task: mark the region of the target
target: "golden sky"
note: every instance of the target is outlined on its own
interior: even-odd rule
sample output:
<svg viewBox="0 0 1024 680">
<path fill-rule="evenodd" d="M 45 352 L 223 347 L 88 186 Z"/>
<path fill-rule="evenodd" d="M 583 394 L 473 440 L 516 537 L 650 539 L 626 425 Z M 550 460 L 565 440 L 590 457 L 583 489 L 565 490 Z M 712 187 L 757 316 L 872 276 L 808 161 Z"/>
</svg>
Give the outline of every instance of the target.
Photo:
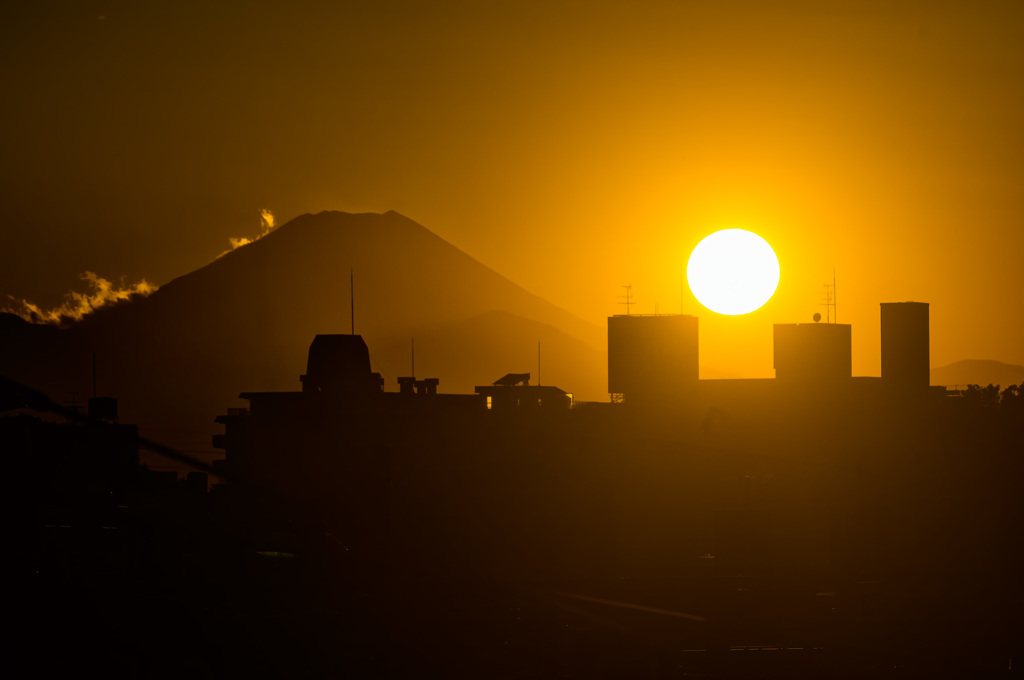
<svg viewBox="0 0 1024 680">
<path fill-rule="evenodd" d="M 233 238 L 257 234 L 261 208 L 270 208 L 280 225 L 298 214 L 328 209 L 402 212 L 526 288 L 602 327 L 629 282 L 641 312 L 682 310 L 701 315 L 701 364 L 727 375 L 771 376 L 771 323 L 811 320 L 836 269 L 840 321 L 853 324 L 854 374 L 879 374 L 879 301 L 930 301 L 933 367 L 972 357 L 1024 364 L 1024 219 L 1024 5 L 1013 2 L 809 2 L 777 0 L 704 2 L 311 3 L 85 2 L 25 3 L 4 21 L 0 64 L 4 225 L 0 242 L 0 292 L 54 302 L 86 271 L 162 283 L 212 260 Z M 733 319 L 702 310 L 684 287 L 687 254 L 708 232 L 731 227 L 750 229 L 769 241 L 781 260 L 782 278 L 775 298 L 755 314 Z"/>
</svg>

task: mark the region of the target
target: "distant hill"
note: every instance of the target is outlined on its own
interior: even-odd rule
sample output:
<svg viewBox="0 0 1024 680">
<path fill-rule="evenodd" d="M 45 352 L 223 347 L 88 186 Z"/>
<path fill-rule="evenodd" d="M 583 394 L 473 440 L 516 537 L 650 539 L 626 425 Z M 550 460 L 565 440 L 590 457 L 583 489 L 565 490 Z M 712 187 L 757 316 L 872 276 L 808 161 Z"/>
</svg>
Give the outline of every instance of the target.
<svg viewBox="0 0 1024 680">
<path fill-rule="evenodd" d="M 212 419 L 237 402 L 241 391 L 298 390 L 310 342 L 316 334 L 350 332 L 350 270 L 355 278 L 355 330 L 367 341 L 374 365 L 387 379 L 385 390 L 397 390 L 395 379 L 411 371 L 410 343 L 415 338 L 417 376 L 439 378 L 441 392 L 471 392 L 474 385 L 488 384 L 507 372 L 536 372 L 537 342 L 541 341 L 542 382 L 560 386 L 583 399 L 606 399 L 603 330 L 521 288 L 415 222 L 393 211 L 383 214 L 323 213 L 302 215 L 265 236 L 167 284 L 149 296 L 99 310 L 65 330 L 27 324 L 13 317 L 0 319 L 0 373 L 37 387 L 66 402 L 74 389 L 80 401 L 92 391 L 92 351 L 97 355 L 99 392 L 121 399 L 121 421 L 138 423 L 145 433 L 181 447 L 209 448 L 209 435 L 220 430 Z"/>
<path fill-rule="evenodd" d="M 975 384 L 986 386 L 990 384 L 999 385 L 1004 388 L 1010 385 L 1018 385 L 1024 382 L 1024 366 L 1013 365 L 993 360 L 962 360 L 946 366 L 932 369 L 930 373 L 932 385 L 960 385 Z"/>
</svg>

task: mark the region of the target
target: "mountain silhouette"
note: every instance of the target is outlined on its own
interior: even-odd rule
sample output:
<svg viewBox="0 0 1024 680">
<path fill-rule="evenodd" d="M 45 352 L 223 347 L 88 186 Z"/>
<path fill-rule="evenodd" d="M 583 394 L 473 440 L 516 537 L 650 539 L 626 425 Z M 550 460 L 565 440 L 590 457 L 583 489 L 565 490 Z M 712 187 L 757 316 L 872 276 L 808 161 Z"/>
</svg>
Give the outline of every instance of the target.
<svg viewBox="0 0 1024 680">
<path fill-rule="evenodd" d="M 930 380 L 932 385 L 961 385 L 976 384 L 982 386 L 986 386 L 990 384 L 999 385 L 1004 389 L 1008 386 L 1024 383 L 1024 366 L 1013 365 L 993 360 L 964 360 L 930 370 Z"/>
<path fill-rule="evenodd" d="M 92 352 L 96 352 L 99 393 L 120 397 L 122 422 L 135 422 L 150 436 L 184 448 L 208 449 L 216 415 L 237 404 L 241 391 L 298 390 L 310 342 L 317 333 L 347 333 L 351 331 L 350 272 L 354 273 L 354 324 L 369 346 L 374 369 L 386 376 L 385 390 L 397 390 L 396 378 L 410 373 L 414 338 L 418 377 L 439 377 L 441 392 L 470 392 L 510 371 L 535 372 L 539 341 L 544 384 L 555 384 L 585 399 L 605 399 L 604 331 L 516 285 L 410 219 L 392 211 L 383 214 L 328 212 L 302 215 L 265 236 L 167 284 L 149 296 L 99 310 L 64 330 L 28 324 L 6 314 L 0 323 L 0 373 L 48 392 L 61 402 L 75 389 L 82 399 L 92 391 Z"/>
</svg>

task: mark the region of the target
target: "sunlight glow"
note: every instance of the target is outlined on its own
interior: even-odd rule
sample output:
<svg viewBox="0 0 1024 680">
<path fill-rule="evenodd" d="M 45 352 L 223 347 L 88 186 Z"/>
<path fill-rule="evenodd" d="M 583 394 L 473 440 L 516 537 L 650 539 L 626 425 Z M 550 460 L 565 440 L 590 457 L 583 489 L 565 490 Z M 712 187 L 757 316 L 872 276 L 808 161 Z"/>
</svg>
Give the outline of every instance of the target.
<svg viewBox="0 0 1024 680">
<path fill-rule="evenodd" d="M 764 305 L 776 291 L 780 278 L 779 261 L 770 245 L 758 235 L 742 229 L 729 229 L 716 232 L 704 238 L 692 251 L 687 266 L 687 279 L 691 290 L 699 302 L 709 310 L 725 315 L 739 315 L 752 312 Z"/>
</svg>

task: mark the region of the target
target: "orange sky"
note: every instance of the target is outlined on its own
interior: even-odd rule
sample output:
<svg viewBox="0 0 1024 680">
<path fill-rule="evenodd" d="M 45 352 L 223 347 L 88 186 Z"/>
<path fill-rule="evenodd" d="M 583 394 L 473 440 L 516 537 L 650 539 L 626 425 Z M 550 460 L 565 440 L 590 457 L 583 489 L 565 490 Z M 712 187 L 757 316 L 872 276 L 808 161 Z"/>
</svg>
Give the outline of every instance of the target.
<svg viewBox="0 0 1024 680">
<path fill-rule="evenodd" d="M 163 3 L 89 2 L 29 4 L 5 19 L 0 78 L 5 94 L 0 165 L 5 216 L 0 253 L 0 292 L 53 303 L 87 271 L 161 283 L 204 264 L 228 247 L 228 238 L 257 235 L 261 207 L 273 210 L 279 224 L 305 211 L 394 209 L 416 220 L 514 281 L 597 324 L 618 311 L 619 286 L 630 282 L 642 312 L 685 310 L 700 313 L 702 365 L 730 375 L 771 376 L 771 323 L 810 320 L 836 267 L 841 321 L 853 323 L 854 374 L 879 374 L 879 301 L 921 300 L 932 304 L 932 365 L 985 357 L 1024 365 L 1024 318 L 1021 312 L 1024 197 L 1024 6 L 1011 2 L 775 2 L 289 3 Z M 729 226 L 750 229 L 770 241 L 780 258 L 783 278 L 772 302 L 743 319 L 715 316 L 682 291 L 688 252 L 706 233 Z"/>
</svg>

